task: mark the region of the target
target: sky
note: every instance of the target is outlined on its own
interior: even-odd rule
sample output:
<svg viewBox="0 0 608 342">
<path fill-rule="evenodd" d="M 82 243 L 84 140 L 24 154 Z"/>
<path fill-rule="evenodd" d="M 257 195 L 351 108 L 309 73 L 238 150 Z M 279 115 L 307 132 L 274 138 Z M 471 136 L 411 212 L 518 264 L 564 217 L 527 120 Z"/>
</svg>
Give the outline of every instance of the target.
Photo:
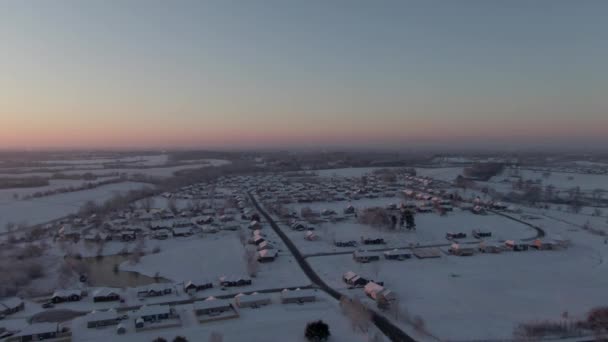
<svg viewBox="0 0 608 342">
<path fill-rule="evenodd" d="M 447 1 L 270 0 L 172 1 L 143 0 L 105 1 L 35 1 L 0 1 L 0 148 L 236 148 L 361 147 L 396 148 L 422 146 L 471 147 L 524 147 L 531 146 L 597 148 L 606 146 L 608 138 L 608 1 L 511 0 Z"/>
</svg>

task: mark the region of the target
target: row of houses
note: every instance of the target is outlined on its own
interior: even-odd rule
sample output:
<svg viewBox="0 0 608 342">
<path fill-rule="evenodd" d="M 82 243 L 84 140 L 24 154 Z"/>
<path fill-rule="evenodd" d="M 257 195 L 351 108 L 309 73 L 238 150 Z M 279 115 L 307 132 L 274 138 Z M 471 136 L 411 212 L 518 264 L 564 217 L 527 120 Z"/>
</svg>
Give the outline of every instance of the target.
<svg viewBox="0 0 608 342">
<path fill-rule="evenodd" d="M 382 254 L 386 260 L 402 260 L 411 259 L 412 253 L 406 250 L 402 249 L 394 249 L 392 250 L 383 252 L 383 253 L 378 252 L 358 250 L 353 253 L 353 258 L 356 262 L 363 263 L 368 263 L 374 261 L 380 261 Z"/>
</svg>

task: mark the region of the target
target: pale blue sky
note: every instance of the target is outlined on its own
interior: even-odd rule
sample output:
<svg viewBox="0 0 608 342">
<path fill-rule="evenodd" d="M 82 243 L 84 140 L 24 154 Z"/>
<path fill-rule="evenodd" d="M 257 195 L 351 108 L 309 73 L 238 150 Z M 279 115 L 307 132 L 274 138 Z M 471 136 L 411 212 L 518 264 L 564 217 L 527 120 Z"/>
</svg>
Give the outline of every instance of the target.
<svg viewBox="0 0 608 342">
<path fill-rule="evenodd" d="M 177 1 L 7 1 L 0 2 L 0 100 L 5 139 L 0 142 L 9 146 L 72 145 L 177 146 L 241 146 L 283 144 L 353 145 L 370 143 L 391 146 L 404 142 L 431 143 L 518 143 L 583 144 L 608 141 L 608 1 L 597 1 Z M 110 131 L 112 144 L 98 133 Z"/>
</svg>

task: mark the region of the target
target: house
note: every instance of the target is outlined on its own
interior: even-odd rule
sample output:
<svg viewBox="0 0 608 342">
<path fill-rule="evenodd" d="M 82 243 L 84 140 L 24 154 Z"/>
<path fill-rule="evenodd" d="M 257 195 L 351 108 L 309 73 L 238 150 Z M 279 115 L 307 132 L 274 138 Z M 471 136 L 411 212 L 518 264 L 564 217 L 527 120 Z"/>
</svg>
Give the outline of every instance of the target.
<svg viewBox="0 0 608 342">
<path fill-rule="evenodd" d="M 173 308 L 169 306 L 165 305 L 151 305 L 153 306 L 143 305 L 135 314 L 135 327 L 138 329 L 143 328 L 146 322 L 158 322 L 169 319 L 174 318 L 177 316 Z"/>
<path fill-rule="evenodd" d="M 350 205 L 348 206 L 344 209 L 344 214 L 355 214 L 355 212 L 356 210 L 354 206 Z"/>
<path fill-rule="evenodd" d="M 80 238 L 81 234 L 81 226 L 77 225 L 66 224 L 59 228 L 58 233 L 59 237 L 64 239 L 68 239 L 75 240 Z"/>
<path fill-rule="evenodd" d="M 378 306 L 382 308 L 386 308 L 390 306 L 390 304 L 396 300 L 397 298 L 395 293 L 390 290 L 386 289 L 383 290 L 378 293 L 376 293 L 376 297 L 375 299 L 378 304 Z"/>
<path fill-rule="evenodd" d="M 173 228 L 187 228 L 192 226 L 192 224 L 190 220 L 186 219 L 180 219 L 173 221 Z"/>
<path fill-rule="evenodd" d="M 413 250 L 413 254 L 419 259 L 433 258 L 437 258 L 441 257 L 441 251 L 437 248 L 418 248 Z"/>
<path fill-rule="evenodd" d="M 221 286 L 226 287 L 237 287 L 251 285 L 252 283 L 251 279 L 245 277 L 227 276 L 223 276 L 219 278 L 220 284 Z"/>
<path fill-rule="evenodd" d="M 367 263 L 372 261 L 376 261 L 380 260 L 380 256 L 378 253 L 365 251 L 355 251 L 353 254 L 353 259 L 358 262 L 363 263 Z"/>
<path fill-rule="evenodd" d="M 356 287 L 364 287 L 369 281 L 366 279 L 358 275 L 351 271 L 347 272 L 343 275 L 343 281 L 349 285 Z"/>
<path fill-rule="evenodd" d="M 28 341 L 39 341 L 43 340 L 54 339 L 62 335 L 62 332 L 59 327 L 59 323 L 34 323 L 27 326 L 17 334 L 11 337 L 10 340 L 13 341 L 25 342 Z"/>
<path fill-rule="evenodd" d="M 512 240 L 508 240 L 506 241 L 505 242 L 505 246 L 509 249 L 513 250 L 514 251 L 527 251 L 529 247 L 528 244 L 521 242 Z"/>
<path fill-rule="evenodd" d="M 333 244 L 337 247 L 355 247 L 358 245 L 357 241 L 352 240 L 350 241 L 337 241 Z"/>
<path fill-rule="evenodd" d="M 152 236 L 154 239 L 163 240 L 167 239 L 169 237 L 169 233 L 170 233 L 168 229 L 162 228 L 163 229 L 159 229 L 153 232 Z"/>
<path fill-rule="evenodd" d="M 411 257 L 411 253 L 407 251 L 403 250 L 395 249 L 393 250 L 384 252 L 385 259 L 390 260 L 401 260 L 410 259 Z"/>
<path fill-rule="evenodd" d="M 263 237 L 259 236 L 254 236 L 251 241 L 256 245 L 260 245 L 261 243 L 265 242 L 265 239 Z"/>
<path fill-rule="evenodd" d="M 374 282 L 368 282 L 364 287 L 364 291 L 367 296 L 375 300 L 377 299 L 377 295 L 383 291 L 384 291 L 384 287 Z"/>
<path fill-rule="evenodd" d="M 51 300 L 53 303 L 57 303 L 75 301 L 80 301 L 83 296 L 83 292 L 80 290 L 58 290 L 53 293 Z"/>
<path fill-rule="evenodd" d="M 540 250 L 554 250 L 559 248 L 559 244 L 554 241 L 550 240 L 545 240 L 535 239 L 531 245 L 530 243 L 530 247 Z"/>
<path fill-rule="evenodd" d="M 121 231 L 120 236 L 121 240 L 124 241 L 132 241 L 136 239 L 136 231 L 134 230 L 123 230 L 125 231 Z"/>
<path fill-rule="evenodd" d="M 249 295 L 243 294 L 238 294 L 235 298 L 235 302 L 238 307 L 241 308 L 251 307 L 256 308 L 262 306 L 267 305 L 271 303 L 271 297 L 267 294 L 262 294 L 255 292 Z"/>
<path fill-rule="evenodd" d="M 306 230 L 306 226 L 302 223 L 298 222 L 296 222 L 291 225 L 291 229 L 294 230 L 298 231 L 302 231 Z"/>
<path fill-rule="evenodd" d="M 281 293 L 281 301 L 283 304 L 296 303 L 300 304 L 307 302 L 312 302 L 316 301 L 316 291 L 311 289 L 307 290 L 298 289 L 291 291 L 285 288 Z"/>
<path fill-rule="evenodd" d="M 211 315 L 228 311 L 234 310 L 232 303 L 226 299 L 217 299 L 212 296 L 202 301 L 196 301 L 193 305 L 195 314 L 198 316 L 207 315 Z"/>
<path fill-rule="evenodd" d="M 172 224 L 168 221 L 163 221 L 156 221 L 152 222 L 149 224 L 149 228 L 152 230 L 166 229 L 170 229 L 172 226 Z"/>
<path fill-rule="evenodd" d="M 194 219 L 195 223 L 199 224 L 200 225 L 206 224 L 210 224 L 214 222 L 214 218 L 211 216 L 205 215 L 207 216 L 201 216 Z"/>
<path fill-rule="evenodd" d="M 503 247 L 497 244 L 490 244 L 482 242 L 479 246 L 479 251 L 483 253 L 500 253 L 503 251 Z"/>
<path fill-rule="evenodd" d="M 384 239 L 382 238 L 367 238 L 361 237 L 361 240 L 362 244 L 367 245 L 377 245 L 384 244 L 386 243 Z"/>
<path fill-rule="evenodd" d="M 119 294 L 119 293 L 114 290 L 107 288 L 100 288 L 93 291 L 92 296 L 94 302 L 100 302 L 119 301 L 121 298 Z"/>
<path fill-rule="evenodd" d="M 450 254 L 460 256 L 471 256 L 475 254 L 475 249 L 473 248 L 467 247 L 463 247 L 456 243 L 453 243 L 448 250 Z"/>
<path fill-rule="evenodd" d="M 274 249 L 273 245 L 267 241 L 264 241 L 257 245 L 257 250 L 260 251 L 265 250 Z"/>
<path fill-rule="evenodd" d="M 25 304 L 23 300 L 17 297 L 12 297 L 1 300 L 0 301 L 0 315 L 8 315 L 24 310 Z"/>
<path fill-rule="evenodd" d="M 192 228 L 189 226 L 185 227 L 177 227 L 173 228 L 172 233 L 174 237 L 187 237 L 192 235 Z"/>
<path fill-rule="evenodd" d="M 170 294 L 174 291 L 172 285 L 156 283 L 138 289 L 137 296 L 141 298 L 148 297 L 154 297 L 166 295 Z"/>
<path fill-rule="evenodd" d="M 217 233 L 219 230 L 216 226 L 212 225 L 203 225 L 201 229 L 202 229 L 202 232 L 207 234 L 212 233 L 210 234 Z"/>
<path fill-rule="evenodd" d="M 273 250 L 266 249 L 257 252 L 257 260 L 260 262 L 271 262 L 275 260 L 278 255 L 278 252 Z"/>
<path fill-rule="evenodd" d="M 211 296 L 203 301 L 196 301 L 193 305 L 194 312 L 200 323 L 204 322 L 223 319 L 237 318 L 239 315 L 237 311 L 233 305 L 229 300 L 225 299 L 217 299 Z"/>
<path fill-rule="evenodd" d="M 305 239 L 309 241 L 315 241 L 319 239 L 319 237 L 312 231 L 307 231 L 305 234 Z"/>
<path fill-rule="evenodd" d="M 466 233 L 460 232 L 449 232 L 447 233 L 446 234 L 446 239 L 450 240 L 457 239 L 461 239 L 466 238 Z"/>
<path fill-rule="evenodd" d="M 251 221 L 248 227 L 248 228 L 252 230 L 261 229 L 262 227 L 261 223 L 258 221 L 254 220 L 252 221 Z"/>
<path fill-rule="evenodd" d="M 116 325 L 120 322 L 120 318 L 117 313 L 114 309 L 111 309 L 106 311 L 93 311 L 85 316 L 85 320 L 88 328 L 95 328 L 104 327 L 112 325 Z"/>
<path fill-rule="evenodd" d="M 492 236 L 492 233 L 488 231 L 484 231 L 476 229 L 472 231 L 472 235 L 476 238 L 478 239 L 490 237 Z"/>
<path fill-rule="evenodd" d="M 183 291 L 190 294 L 207 289 L 213 288 L 213 286 L 212 282 L 204 281 L 188 281 L 184 283 Z"/>
</svg>

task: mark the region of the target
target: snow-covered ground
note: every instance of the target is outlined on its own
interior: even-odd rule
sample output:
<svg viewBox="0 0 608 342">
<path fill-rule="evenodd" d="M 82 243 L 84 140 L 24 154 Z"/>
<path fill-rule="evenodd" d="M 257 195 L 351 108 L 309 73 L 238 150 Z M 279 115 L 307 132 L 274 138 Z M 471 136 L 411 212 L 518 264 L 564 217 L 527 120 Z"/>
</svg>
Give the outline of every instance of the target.
<svg viewBox="0 0 608 342">
<path fill-rule="evenodd" d="M 6 204 L 9 202 L 13 202 L 25 196 L 31 195 L 37 192 L 41 192 L 52 191 L 58 189 L 73 187 L 78 187 L 91 182 L 93 184 L 117 178 L 118 177 L 100 177 L 93 181 L 87 180 L 53 179 L 49 180 L 49 185 L 40 187 L 17 188 L 7 189 L 0 189 L 0 204 Z M 16 193 L 17 198 L 14 197 Z"/>
<path fill-rule="evenodd" d="M 458 175 L 462 175 L 464 167 L 447 167 L 445 168 L 416 168 L 416 176 L 430 177 L 439 180 L 449 182 L 453 182 Z"/>
<path fill-rule="evenodd" d="M 272 294 L 272 304 L 256 309 L 247 308 L 237 309 L 240 317 L 213 322 L 199 323 L 194 315 L 192 304 L 176 306 L 175 308 L 181 319 L 182 323 L 181 327 L 139 332 L 135 332 L 133 319 L 129 318 L 125 323 L 128 332 L 123 335 L 117 335 L 114 327 L 98 329 L 86 329 L 86 317 L 77 318 L 72 323 L 74 341 L 151 341 L 157 337 L 162 337 L 170 341 L 176 336 L 184 336 L 190 341 L 207 341 L 212 332 L 222 333 L 224 342 L 250 341 L 255 342 L 271 342 L 300 341 L 305 342 L 304 333 L 307 322 L 314 321 L 321 319 L 329 325 L 331 334 L 331 341 L 341 342 L 354 341 L 368 341 L 367 335 L 353 331 L 348 321 L 342 314 L 336 301 L 319 291 L 319 297 L 317 302 L 300 305 L 294 304 L 280 304 L 279 294 Z"/>
<path fill-rule="evenodd" d="M 576 245 L 565 251 L 544 251 L 512 252 L 495 255 L 482 254 L 471 257 L 442 256 L 438 259 L 395 261 L 382 260 L 376 263 L 362 264 L 354 262 L 351 255 L 344 255 L 308 258 L 309 262 L 332 287 L 345 288 L 340 276 L 345 272 L 351 270 L 364 276 L 385 281 L 385 287 L 396 292 L 403 306 L 409 313 L 421 316 L 430 332 L 443 339 L 461 340 L 510 338 L 517 324 L 536 320 L 557 319 L 566 311 L 575 316 L 581 316 L 594 306 L 601 304 L 598 300 L 603 298 L 608 281 L 605 275 L 608 269 L 601 253 L 606 253 L 590 246 Z"/>
<path fill-rule="evenodd" d="M 577 173 L 555 172 L 551 172 L 549 176 L 544 176 L 542 171 L 538 171 L 523 169 L 519 171 L 519 175 L 525 180 L 541 180 L 543 185 L 552 185 L 559 189 L 569 189 L 579 186 L 584 191 L 591 191 L 595 189 L 601 189 L 608 190 L 608 175 L 601 175 Z M 491 182 L 499 182 L 504 179 L 509 178 L 510 172 L 508 168 L 503 173 L 492 178 Z"/>
<path fill-rule="evenodd" d="M 43 223 L 57 219 L 77 212 L 84 203 L 91 200 L 97 203 L 101 203 L 118 193 L 124 193 L 136 189 L 140 189 L 151 185 L 146 183 L 130 182 L 117 183 L 101 186 L 93 189 L 54 195 L 36 199 L 12 201 L 0 203 L 0 232 L 6 231 L 6 224 L 10 222 L 17 223 L 24 222 L 31 225 Z"/>
<path fill-rule="evenodd" d="M 161 166 L 154 166 L 150 167 L 143 165 L 138 168 L 96 168 L 86 164 L 80 164 L 74 165 L 70 168 L 65 170 L 58 169 L 58 172 L 69 175 L 75 174 L 90 173 L 98 175 L 101 175 L 109 173 L 117 173 L 130 175 L 141 174 L 154 177 L 168 177 L 173 176 L 175 172 L 182 170 L 214 166 L 222 166 L 230 163 L 230 161 L 217 159 L 204 159 L 195 164 L 191 164 L 175 166 L 169 166 L 165 167 Z M 16 173 L 3 173 L 0 168 L 0 178 L 7 177 L 19 178 L 26 177 L 50 177 L 54 174 L 50 172 L 38 172 L 34 169 L 24 173 L 14 174 Z"/>
<path fill-rule="evenodd" d="M 385 238 L 386 245 L 372 246 L 368 248 L 389 248 L 406 247 L 412 244 L 446 244 L 450 242 L 444 238 L 447 232 L 464 232 L 470 237 L 473 229 L 477 229 L 492 232 L 491 240 L 524 239 L 534 237 L 536 233 L 531 227 L 506 218 L 502 216 L 492 214 L 484 215 L 477 215 L 456 208 L 443 217 L 434 212 L 430 213 L 420 213 L 415 215 L 416 231 L 409 231 L 402 229 L 396 232 L 372 227 L 364 224 L 358 223 L 354 217 L 335 223 L 328 222 L 317 225 L 315 233 L 321 238 L 316 241 L 309 241 L 304 239 L 304 232 L 291 230 L 287 222 L 281 227 L 304 254 L 336 252 L 348 251 L 350 248 L 338 248 L 333 245 L 333 240 L 342 241 L 360 241 L 361 237 Z M 396 197 L 386 198 L 364 199 L 347 202 L 318 202 L 298 204 L 293 204 L 289 207 L 298 213 L 302 207 L 309 207 L 317 213 L 324 209 L 331 209 L 341 214 L 344 208 L 350 204 L 359 210 L 370 207 L 379 206 L 383 207 L 391 203 L 399 204 L 402 200 Z M 473 241 L 476 239 L 469 238 L 464 241 Z M 362 245 L 357 248 L 366 248 Z"/>
<path fill-rule="evenodd" d="M 202 238 L 196 237 L 172 239 L 172 244 L 161 244 L 161 253 L 145 255 L 137 265 L 126 262 L 120 265 L 122 270 L 133 271 L 150 276 L 157 274 L 174 282 L 184 282 L 190 280 L 209 280 L 216 281 L 221 276 L 247 276 L 246 262 L 244 258 L 244 248 L 240 241 L 236 231 L 227 231 L 214 234 L 207 234 Z M 267 263 L 260 263 L 257 276 L 253 280 L 253 284 L 244 288 L 249 291 L 261 289 L 278 288 L 309 285 L 311 283 L 301 270 L 293 257 L 283 245 L 281 240 L 267 226 L 264 230 L 266 240 L 270 242 L 280 251 L 278 257 L 275 261 Z"/>
<path fill-rule="evenodd" d="M 97 158 L 73 160 L 72 159 L 66 160 L 48 160 L 42 161 L 42 163 L 51 164 L 78 165 L 98 165 L 101 167 L 102 164 L 113 163 L 128 163 L 133 165 L 144 166 L 148 166 L 163 165 L 167 163 L 169 155 L 165 154 L 159 154 L 157 155 L 147 155 L 135 156 L 119 158 Z"/>
</svg>

